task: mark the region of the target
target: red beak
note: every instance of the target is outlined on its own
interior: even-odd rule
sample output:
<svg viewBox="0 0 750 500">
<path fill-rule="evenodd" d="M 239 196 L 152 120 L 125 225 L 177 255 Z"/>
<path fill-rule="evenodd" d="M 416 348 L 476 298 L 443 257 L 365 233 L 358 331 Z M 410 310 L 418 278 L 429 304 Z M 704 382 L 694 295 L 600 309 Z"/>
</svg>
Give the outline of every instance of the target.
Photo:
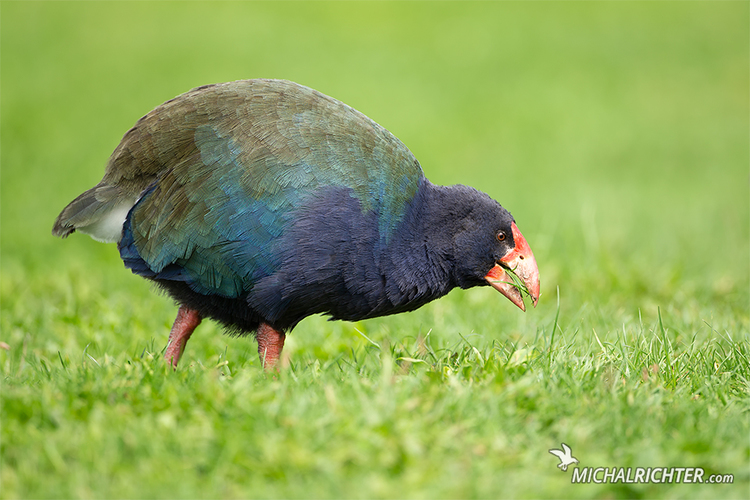
<svg viewBox="0 0 750 500">
<path fill-rule="evenodd" d="M 521 279 L 528 291 L 534 307 L 536 306 L 539 298 L 540 290 L 539 271 L 533 253 L 524 237 L 513 221 L 512 226 L 512 233 L 515 245 L 488 273 L 485 277 L 489 284 L 499 291 L 518 307 L 525 312 L 525 305 L 520 291 L 514 284 L 506 270 L 511 270 Z"/>
</svg>

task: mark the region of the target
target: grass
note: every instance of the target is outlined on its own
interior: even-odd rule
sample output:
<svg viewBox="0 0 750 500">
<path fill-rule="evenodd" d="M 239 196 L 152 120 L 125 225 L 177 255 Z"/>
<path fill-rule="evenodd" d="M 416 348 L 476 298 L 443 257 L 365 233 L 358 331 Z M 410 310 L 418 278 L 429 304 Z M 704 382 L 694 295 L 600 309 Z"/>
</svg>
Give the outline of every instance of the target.
<svg viewBox="0 0 750 500">
<path fill-rule="evenodd" d="M 269 498 L 580 498 L 747 498 L 750 482 L 750 313 L 750 253 L 748 4 L 740 2 L 587 3 L 176 3 L 2 2 L 0 6 L 0 339 L 10 350 L 0 349 L 0 498 Z M 523 314 L 490 287 L 456 292 L 415 312 L 353 324 L 315 317 L 304 320 L 287 339 L 288 367 L 273 377 L 262 372 L 253 340 L 227 337 L 210 321 L 197 329 L 176 372 L 160 361 L 176 306 L 123 268 L 115 249 L 76 234 L 63 242 L 49 235 L 54 218 L 65 203 L 100 179 L 106 159 L 127 128 L 158 103 L 200 84 L 250 77 L 280 77 L 299 81 L 348 102 L 391 130 L 413 150 L 433 183 L 466 183 L 488 192 L 512 211 L 539 264 L 543 291 L 538 307 Z M 582 467 L 701 467 L 710 474 L 734 474 L 733 484 L 572 484 L 548 450 L 568 443 Z"/>
<path fill-rule="evenodd" d="M 695 332 L 693 322 L 663 317 L 630 319 L 615 334 L 593 336 L 574 331 L 578 322 L 562 323 L 553 339 L 554 317 L 548 317 L 531 339 L 493 338 L 467 333 L 454 338 L 439 331 L 423 331 L 413 318 L 380 324 L 338 325 L 315 339 L 294 334 L 289 367 L 276 377 L 265 376 L 249 342 L 230 341 L 207 329 L 190 345 L 186 365 L 174 373 L 159 358 L 163 342 L 142 341 L 132 353 L 117 353 L 107 335 L 78 350 L 40 352 L 26 345 L 4 360 L 4 491 L 39 497 L 139 497 L 145 494 L 186 497 L 526 497 L 673 496 L 742 498 L 747 481 L 747 446 L 740 441 L 747 432 L 749 356 L 747 343 L 704 325 Z M 700 466 L 708 473 L 734 473 L 734 485 L 569 485 L 570 475 L 559 472 L 547 450 L 568 442 L 584 466 Z M 91 306 L 91 296 L 50 306 L 80 331 L 101 332 L 102 323 L 83 324 L 70 311 Z M 137 324 L 140 319 L 103 300 L 96 307 L 112 324 L 107 328 L 118 333 Z M 473 293 L 465 299 L 454 297 L 445 315 L 478 301 L 490 311 L 491 301 Z M 36 482 L 38 477 L 57 477 L 65 480 Z M 500 321 L 488 321 L 488 328 L 501 328 Z M 321 332 L 328 324 L 312 320 Z M 358 335 L 359 328 L 372 342 Z"/>
</svg>

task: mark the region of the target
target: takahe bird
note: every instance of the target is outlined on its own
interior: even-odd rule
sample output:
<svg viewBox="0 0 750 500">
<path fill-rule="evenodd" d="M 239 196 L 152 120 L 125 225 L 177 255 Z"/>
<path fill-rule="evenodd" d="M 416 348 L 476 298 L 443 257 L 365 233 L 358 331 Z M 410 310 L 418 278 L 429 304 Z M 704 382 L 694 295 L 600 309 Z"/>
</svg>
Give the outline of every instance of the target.
<svg viewBox="0 0 750 500">
<path fill-rule="evenodd" d="M 417 159 L 396 137 L 360 112 L 312 89 L 287 81 L 258 79 L 198 87 L 155 108 L 126 133 L 110 158 L 102 181 L 73 200 L 56 219 L 52 234 L 64 237 L 78 230 L 104 242 L 116 242 L 125 266 L 166 290 L 180 305 L 164 357 L 176 366 L 190 336 L 203 317 L 214 318 L 234 333 L 255 333 L 262 363 L 267 369 L 277 365 L 286 333 L 305 317 L 322 312 L 334 319 L 354 321 L 413 310 L 453 290 L 490 284 L 525 311 L 519 284 L 513 284 L 509 269 L 522 281 L 535 306 L 539 295 L 539 275 L 533 254 L 509 212 L 483 192 L 462 185 L 440 186 L 428 182 Z"/>
</svg>

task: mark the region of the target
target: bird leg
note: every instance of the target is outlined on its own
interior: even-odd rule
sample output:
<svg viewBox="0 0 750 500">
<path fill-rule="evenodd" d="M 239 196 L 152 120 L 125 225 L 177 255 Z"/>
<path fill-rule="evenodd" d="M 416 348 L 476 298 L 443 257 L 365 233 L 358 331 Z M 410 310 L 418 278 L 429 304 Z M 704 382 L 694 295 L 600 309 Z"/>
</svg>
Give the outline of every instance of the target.
<svg viewBox="0 0 750 500">
<path fill-rule="evenodd" d="M 277 329 L 266 323 L 261 323 L 257 330 L 256 336 L 258 344 L 258 350 L 261 362 L 264 368 L 268 371 L 273 370 L 276 366 L 281 355 L 285 339 L 285 333 Z"/>
<path fill-rule="evenodd" d="M 171 330 L 167 348 L 164 357 L 175 369 L 185 348 L 186 344 L 196 327 L 200 324 L 202 319 L 197 310 L 191 309 L 185 305 L 180 305 L 177 316 Z"/>
</svg>

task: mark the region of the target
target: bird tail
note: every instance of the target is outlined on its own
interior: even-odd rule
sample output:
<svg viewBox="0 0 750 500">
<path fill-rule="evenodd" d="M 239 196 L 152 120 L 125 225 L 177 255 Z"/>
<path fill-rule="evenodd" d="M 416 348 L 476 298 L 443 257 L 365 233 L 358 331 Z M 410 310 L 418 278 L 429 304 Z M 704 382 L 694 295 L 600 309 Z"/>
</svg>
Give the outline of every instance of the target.
<svg viewBox="0 0 750 500">
<path fill-rule="evenodd" d="M 120 240 L 122 232 L 122 226 L 129 211 L 137 200 L 130 197 L 123 197 L 118 189 L 103 182 L 81 194 L 65 207 L 56 219 L 51 234 L 64 238 L 77 230 L 83 233 L 88 234 L 98 241 L 113 242 Z"/>
</svg>

